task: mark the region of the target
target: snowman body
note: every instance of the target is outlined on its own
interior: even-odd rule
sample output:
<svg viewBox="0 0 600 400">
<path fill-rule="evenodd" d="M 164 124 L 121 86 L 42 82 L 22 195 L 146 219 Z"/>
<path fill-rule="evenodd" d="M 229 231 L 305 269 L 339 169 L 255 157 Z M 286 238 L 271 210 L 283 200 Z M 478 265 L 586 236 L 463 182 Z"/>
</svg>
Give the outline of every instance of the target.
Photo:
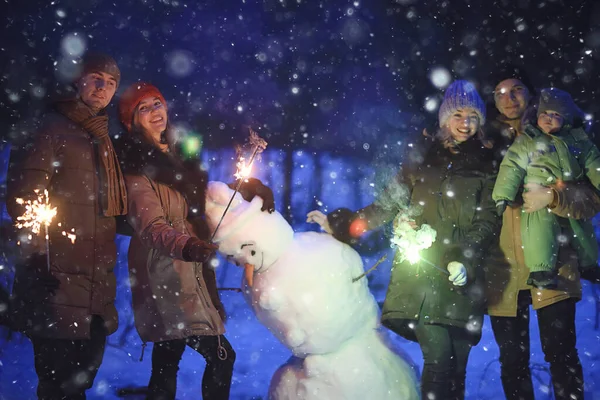
<svg viewBox="0 0 600 400">
<path fill-rule="evenodd" d="M 245 278 L 242 284 L 245 298 L 259 320 L 293 353 L 293 357 L 274 374 L 269 390 L 269 399 L 281 400 L 344 399 L 350 400 L 375 399 L 419 399 L 417 384 L 412 370 L 406 361 L 388 347 L 382 340 L 378 331 L 378 307 L 365 279 L 352 281 L 365 270 L 359 254 L 349 246 L 324 233 L 306 232 L 295 233 L 279 213 L 260 212 L 262 200 L 256 196 L 250 203 L 240 197 L 234 200 L 215 237 L 220 252 L 237 263 L 253 267 L 252 286 Z M 223 183 L 211 182 L 208 189 L 206 211 L 209 227 L 214 230 L 233 192 Z"/>
</svg>

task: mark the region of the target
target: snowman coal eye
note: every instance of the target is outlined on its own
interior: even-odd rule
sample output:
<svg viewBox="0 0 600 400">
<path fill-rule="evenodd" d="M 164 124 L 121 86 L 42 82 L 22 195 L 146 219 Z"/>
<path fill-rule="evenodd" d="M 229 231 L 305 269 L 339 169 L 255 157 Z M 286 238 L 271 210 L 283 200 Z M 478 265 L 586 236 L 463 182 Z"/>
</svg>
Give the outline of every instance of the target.
<svg viewBox="0 0 600 400">
<path fill-rule="evenodd" d="M 252 250 L 251 253 L 252 256 L 256 255 L 256 251 Z"/>
</svg>

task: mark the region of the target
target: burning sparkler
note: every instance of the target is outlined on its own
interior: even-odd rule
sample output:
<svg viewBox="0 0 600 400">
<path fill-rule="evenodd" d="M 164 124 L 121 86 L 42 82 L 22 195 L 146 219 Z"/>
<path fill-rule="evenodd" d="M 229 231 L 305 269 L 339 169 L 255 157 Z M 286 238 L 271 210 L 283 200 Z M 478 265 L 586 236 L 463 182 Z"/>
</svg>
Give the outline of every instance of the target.
<svg viewBox="0 0 600 400">
<path fill-rule="evenodd" d="M 448 271 L 440 267 L 421 257 L 420 251 L 429 248 L 435 241 L 437 232 L 429 225 L 424 223 L 420 228 L 415 227 L 413 222 L 408 220 L 405 216 L 398 216 L 394 225 L 394 235 L 391 240 L 391 245 L 397 247 L 401 256 L 401 262 L 406 260 L 412 265 L 421 261 L 446 274 L 449 275 Z M 388 257 L 385 253 L 371 268 L 351 281 L 356 282 L 377 268 Z"/>
<path fill-rule="evenodd" d="M 16 227 L 19 229 L 26 228 L 30 228 L 32 233 L 38 235 L 42 226 L 44 226 L 47 264 L 48 270 L 50 269 L 50 260 L 48 227 L 57 213 L 57 207 L 52 208 L 49 202 L 48 191 L 45 189 L 42 195 L 37 188 L 35 191 L 37 198 L 33 200 L 25 200 L 21 198 L 16 199 L 17 204 L 25 206 L 25 213 L 17 218 Z M 32 239 L 31 233 L 28 238 Z"/>
<path fill-rule="evenodd" d="M 16 198 L 17 204 L 25 206 L 25 211 L 22 216 L 17 217 L 16 227 L 19 229 L 27 228 L 31 230 L 31 234 L 27 238 L 32 241 L 33 234 L 38 235 L 43 225 L 45 233 L 45 242 L 47 263 L 48 271 L 50 268 L 50 262 L 49 239 L 48 227 L 51 225 L 52 221 L 57 214 L 57 207 L 52 207 L 49 201 L 48 191 L 44 190 L 43 195 L 38 189 L 34 190 L 37 198 L 30 200 L 25 200 L 21 198 Z M 73 244 L 76 238 L 73 228 L 70 232 L 63 231 L 62 234 L 69 238 Z M 58 227 L 62 226 L 59 222 Z"/>
<path fill-rule="evenodd" d="M 250 128 L 249 130 L 250 134 L 249 143 L 253 148 L 251 156 L 247 164 L 245 158 L 241 154 L 243 150 L 239 149 L 240 156 L 236 165 L 238 169 L 234 175 L 237 179 L 237 183 L 234 192 L 221 217 L 211 237 L 210 241 L 212 242 L 220 226 L 236 195 L 245 179 L 249 177 L 252 170 L 253 163 L 255 159 L 267 146 L 267 142 L 263 139 L 259 137 L 257 133 Z"/>
<path fill-rule="evenodd" d="M 394 229 L 394 235 L 390 242 L 397 247 L 401 255 L 401 261 L 407 260 L 412 265 L 420 261 L 444 273 L 449 275 L 448 271 L 425 259 L 420 255 L 420 251 L 430 248 L 435 241 L 437 233 L 430 225 L 424 224 L 417 228 L 412 222 L 400 215 L 397 219 Z"/>
</svg>

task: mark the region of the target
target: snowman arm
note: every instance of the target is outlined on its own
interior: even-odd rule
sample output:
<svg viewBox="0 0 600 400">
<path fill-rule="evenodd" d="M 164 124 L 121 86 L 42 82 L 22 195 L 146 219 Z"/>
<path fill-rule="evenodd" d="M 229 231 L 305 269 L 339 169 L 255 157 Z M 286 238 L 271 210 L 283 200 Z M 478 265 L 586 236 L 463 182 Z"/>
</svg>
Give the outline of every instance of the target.
<svg viewBox="0 0 600 400">
<path fill-rule="evenodd" d="M 158 250 L 162 255 L 178 259 L 183 259 L 182 252 L 185 245 L 191 236 L 187 234 L 179 232 L 170 225 L 159 198 L 149 179 L 144 176 L 134 175 L 127 175 L 125 178 L 128 196 L 128 204 L 129 210 L 127 218 L 135 233 L 146 247 Z"/>
</svg>

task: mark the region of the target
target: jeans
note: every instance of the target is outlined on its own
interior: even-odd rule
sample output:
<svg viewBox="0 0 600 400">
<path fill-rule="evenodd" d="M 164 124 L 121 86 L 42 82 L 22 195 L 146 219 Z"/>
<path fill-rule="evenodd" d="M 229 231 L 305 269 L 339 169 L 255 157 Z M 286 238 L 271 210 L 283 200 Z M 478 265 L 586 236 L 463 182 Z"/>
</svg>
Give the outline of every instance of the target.
<svg viewBox="0 0 600 400">
<path fill-rule="evenodd" d="M 462 329 L 445 325 L 424 324 L 420 323 L 415 327 L 415 334 L 423 354 L 424 364 L 421 382 L 421 395 L 423 399 L 445 399 L 454 400 L 464 399 L 466 369 L 468 358 L 472 345 L 466 332 Z"/>
<path fill-rule="evenodd" d="M 38 376 L 37 396 L 39 400 L 86 400 L 86 390 L 91 388 L 103 358 L 105 347 L 107 332 L 102 318 L 98 316 L 93 316 L 90 328 L 90 339 L 82 340 L 72 340 L 36 337 L 32 337 L 31 341 L 33 345 L 35 370 Z"/>
<path fill-rule="evenodd" d="M 537 310 L 538 322 L 540 332 L 542 349 L 545 355 L 545 361 L 549 363 L 555 399 L 560 400 L 572 400 L 583 399 L 583 374 L 576 346 L 575 316 L 576 306 L 576 299 L 566 299 Z M 529 308 L 531 297 L 529 289 L 519 292 L 517 317 L 491 317 L 492 329 L 500 350 L 501 378 L 507 400 L 534 400 L 534 390 L 529 365 L 530 357 Z"/>
<path fill-rule="evenodd" d="M 155 343 L 152 352 L 152 371 L 148 391 L 148 400 L 174 400 L 176 395 L 177 373 L 179 369 L 179 364 L 186 346 L 189 346 L 204 357 L 207 362 L 202 381 L 202 398 L 208 400 L 227 400 L 229 396 L 234 364 L 236 355 L 230 344 L 224 336 L 219 336 L 194 336 L 186 338 Z M 219 358 L 219 343 L 225 351 Z"/>
</svg>

